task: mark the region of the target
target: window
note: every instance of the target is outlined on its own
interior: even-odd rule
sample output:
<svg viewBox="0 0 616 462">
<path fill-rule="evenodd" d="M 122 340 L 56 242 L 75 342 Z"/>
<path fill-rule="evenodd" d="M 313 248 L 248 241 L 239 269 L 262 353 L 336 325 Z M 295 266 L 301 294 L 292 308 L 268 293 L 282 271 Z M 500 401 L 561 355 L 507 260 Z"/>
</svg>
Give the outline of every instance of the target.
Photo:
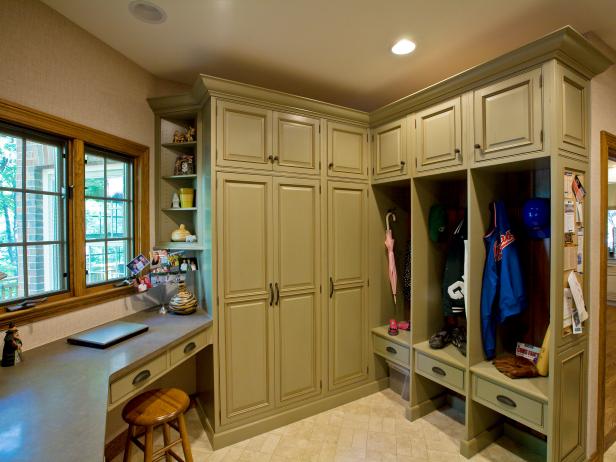
<svg viewBox="0 0 616 462">
<path fill-rule="evenodd" d="M 12 103 L 0 100 L 0 273 L 0 331 L 9 321 L 23 322 L 50 316 L 134 293 L 132 287 L 116 287 L 116 283 L 127 276 L 126 263 L 138 253 L 147 253 L 149 246 L 148 147 Z M 9 306 L 18 304 L 25 300 L 46 298 L 34 308 L 18 311 L 7 311 Z"/>
<path fill-rule="evenodd" d="M 40 134 L 0 124 L 0 271 L 7 275 L 0 283 L 0 303 L 10 301 L 68 290 L 66 223 L 65 164 L 66 142 L 46 137 Z"/>
<path fill-rule="evenodd" d="M 134 256 L 133 245 L 132 163 L 130 159 L 115 154 L 86 147 L 85 172 L 85 224 L 86 284 L 91 285 L 122 279 L 127 276 L 126 264 Z"/>
</svg>

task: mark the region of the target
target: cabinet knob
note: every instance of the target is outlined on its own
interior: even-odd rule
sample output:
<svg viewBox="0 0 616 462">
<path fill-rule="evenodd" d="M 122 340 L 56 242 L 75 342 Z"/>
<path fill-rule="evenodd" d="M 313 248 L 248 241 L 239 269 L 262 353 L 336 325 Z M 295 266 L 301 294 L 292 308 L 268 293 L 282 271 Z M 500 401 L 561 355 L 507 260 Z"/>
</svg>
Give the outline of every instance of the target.
<svg viewBox="0 0 616 462">
<path fill-rule="evenodd" d="M 481 149 L 481 145 L 477 143 L 477 144 L 474 145 L 474 148 L 477 149 Z"/>
<path fill-rule="evenodd" d="M 279 156 L 274 156 L 273 161 L 274 162 L 279 162 Z"/>
<path fill-rule="evenodd" d="M 460 152 L 461 152 L 459 148 L 455 148 L 457 149 L 454 149 L 454 153 L 456 154 L 460 154 Z"/>
<path fill-rule="evenodd" d="M 268 161 L 273 163 L 274 161 L 274 157 L 271 155 L 268 156 Z"/>
<path fill-rule="evenodd" d="M 333 162 L 331 162 L 328 164 L 328 168 L 331 169 L 332 169 L 334 165 Z"/>
</svg>

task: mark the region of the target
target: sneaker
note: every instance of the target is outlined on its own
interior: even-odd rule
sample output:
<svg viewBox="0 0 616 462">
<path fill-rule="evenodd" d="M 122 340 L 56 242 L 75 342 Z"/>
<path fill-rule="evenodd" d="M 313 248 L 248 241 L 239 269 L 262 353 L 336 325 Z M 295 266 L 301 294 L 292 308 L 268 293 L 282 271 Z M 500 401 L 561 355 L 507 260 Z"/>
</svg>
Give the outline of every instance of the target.
<svg viewBox="0 0 616 462">
<path fill-rule="evenodd" d="M 458 350 L 463 356 L 466 356 L 466 346 L 467 342 L 466 331 L 465 327 L 457 327 L 452 330 L 451 337 L 451 342 Z"/>
<path fill-rule="evenodd" d="M 448 345 L 451 341 L 451 336 L 449 330 L 445 328 L 437 332 L 431 336 L 429 340 L 429 344 L 430 348 L 435 349 L 441 349 Z"/>
</svg>

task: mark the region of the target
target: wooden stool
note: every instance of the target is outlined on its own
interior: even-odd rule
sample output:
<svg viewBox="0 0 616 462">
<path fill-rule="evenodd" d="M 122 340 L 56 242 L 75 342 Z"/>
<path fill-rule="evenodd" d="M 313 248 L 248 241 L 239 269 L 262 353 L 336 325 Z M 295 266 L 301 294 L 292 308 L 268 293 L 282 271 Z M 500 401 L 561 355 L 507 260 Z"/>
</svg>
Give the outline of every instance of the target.
<svg viewBox="0 0 616 462">
<path fill-rule="evenodd" d="M 164 455 L 166 462 L 171 462 L 171 457 L 180 462 L 193 462 L 185 420 L 183 415 L 190 403 L 188 395 L 181 390 L 173 388 L 158 389 L 145 392 L 130 400 L 123 408 L 122 417 L 129 425 L 123 461 L 130 462 L 131 441 L 144 452 L 144 462 L 151 462 L 160 458 Z M 153 430 L 162 424 L 164 447 L 153 451 Z M 181 442 L 185 459 L 181 459 L 171 448 Z M 180 438 L 170 443 L 170 426 L 179 432 Z M 146 433 L 136 434 L 137 427 L 144 427 Z M 144 444 L 138 438 L 145 435 Z"/>
</svg>

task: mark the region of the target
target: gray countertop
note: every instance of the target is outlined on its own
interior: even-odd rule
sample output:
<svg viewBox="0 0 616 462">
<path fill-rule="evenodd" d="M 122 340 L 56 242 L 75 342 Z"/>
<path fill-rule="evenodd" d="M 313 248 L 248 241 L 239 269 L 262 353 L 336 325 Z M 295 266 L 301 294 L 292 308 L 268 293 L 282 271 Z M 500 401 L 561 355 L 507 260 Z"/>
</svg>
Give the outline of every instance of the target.
<svg viewBox="0 0 616 462">
<path fill-rule="evenodd" d="M 25 352 L 23 361 L 12 368 L 0 368 L 0 460 L 4 462 L 91 462 L 103 461 L 109 383 L 110 377 L 129 369 L 211 324 L 211 318 L 201 311 L 188 316 L 160 315 L 155 308 L 126 317 L 121 320 L 148 324 L 149 331 L 104 350 L 71 345 L 62 339 Z"/>
</svg>

